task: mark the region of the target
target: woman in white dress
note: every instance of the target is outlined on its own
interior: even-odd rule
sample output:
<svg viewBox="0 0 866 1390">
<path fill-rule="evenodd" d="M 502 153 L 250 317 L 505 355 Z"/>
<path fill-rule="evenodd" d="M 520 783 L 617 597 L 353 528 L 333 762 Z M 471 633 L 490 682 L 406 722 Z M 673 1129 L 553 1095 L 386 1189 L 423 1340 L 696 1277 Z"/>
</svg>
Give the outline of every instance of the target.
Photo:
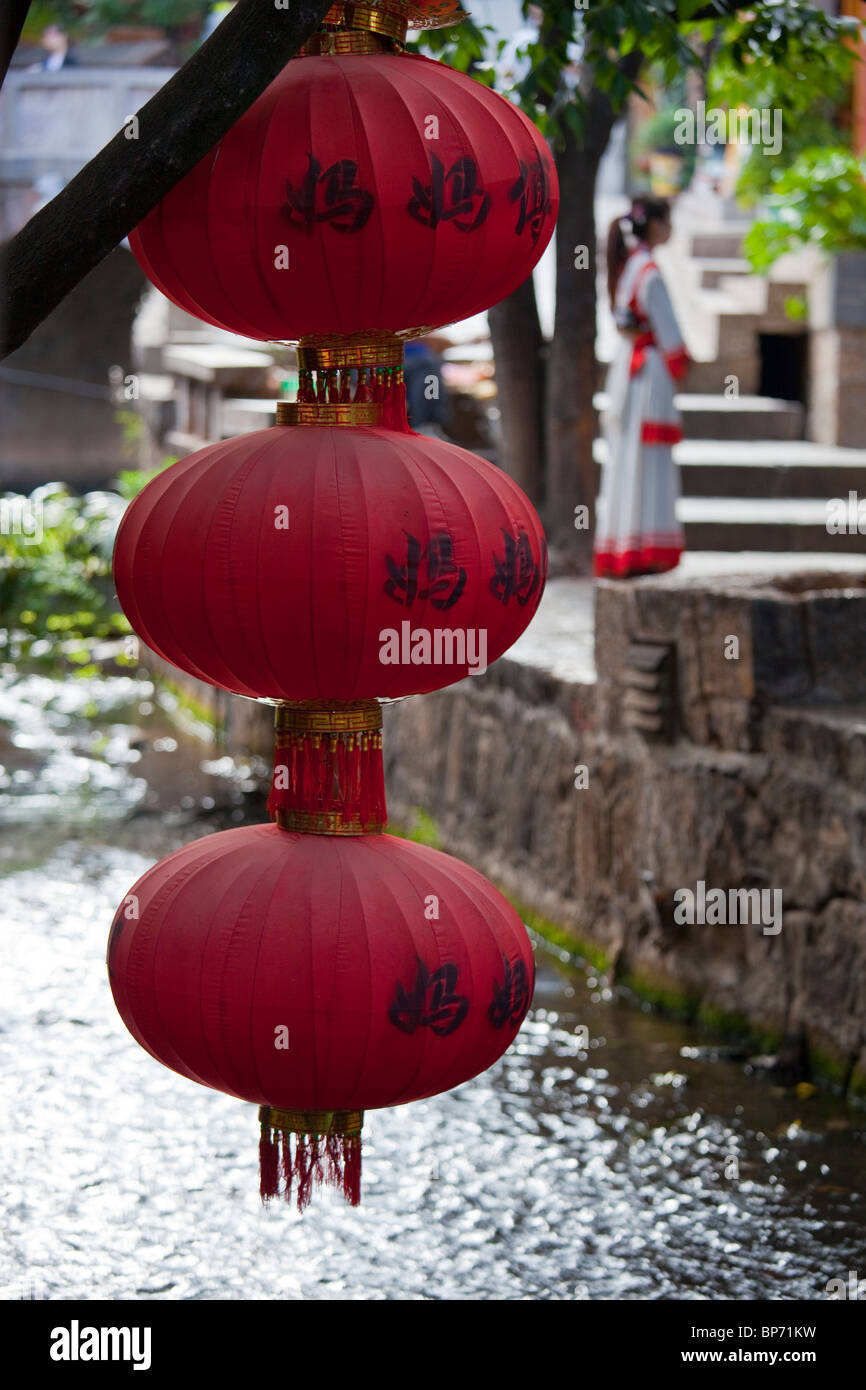
<svg viewBox="0 0 866 1390">
<path fill-rule="evenodd" d="M 607 256 L 608 288 L 620 340 L 607 380 L 608 405 L 601 422 L 607 450 L 600 493 L 594 555 L 595 576 L 622 578 L 674 569 L 684 549 L 683 531 L 675 515 L 680 486 L 671 447 L 682 439 L 680 417 L 674 405 L 675 385 L 688 371 L 689 360 L 664 282 L 653 258 L 653 248 L 668 240 L 671 230 L 670 207 L 664 198 L 636 197 L 629 214 L 610 225 Z"/>
</svg>

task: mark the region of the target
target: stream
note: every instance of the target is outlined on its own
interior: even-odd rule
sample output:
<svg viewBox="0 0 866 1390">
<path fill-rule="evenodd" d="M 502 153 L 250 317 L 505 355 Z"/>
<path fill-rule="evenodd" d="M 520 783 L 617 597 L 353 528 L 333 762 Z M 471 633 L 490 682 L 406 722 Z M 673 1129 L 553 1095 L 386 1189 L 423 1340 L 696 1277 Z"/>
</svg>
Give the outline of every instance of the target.
<svg viewBox="0 0 866 1390">
<path fill-rule="evenodd" d="M 3 967 L 0 988 L 0 1068 L 4 1114 L 0 1287 L 4 1297 L 33 1299 L 826 1299 L 829 1278 L 866 1277 L 866 1117 L 822 1092 L 781 1088 L 700 1032 L 636 1007 L 539 944 L 534 1006 L 513 1048 L 493 1069 L 449 1094 L 366 1117 L 362 1206 L 351 1210 L 331 1191 L 318 1192 L 306 1213 L 258 1200 L 256 1108 L 193 1084 L 157 1065 L 129 1036 L 114 1009 L 104 964 L 107 934 L 116 906 L 135 879 L 154 861 L 196 836 L 264 817 L 255 768 L 223 757 L 208 728 L 192 722 L 142 674 L 62 681 L 30 676 L 0 688 L 0 887 L 2 891 Z"/>
</svg>

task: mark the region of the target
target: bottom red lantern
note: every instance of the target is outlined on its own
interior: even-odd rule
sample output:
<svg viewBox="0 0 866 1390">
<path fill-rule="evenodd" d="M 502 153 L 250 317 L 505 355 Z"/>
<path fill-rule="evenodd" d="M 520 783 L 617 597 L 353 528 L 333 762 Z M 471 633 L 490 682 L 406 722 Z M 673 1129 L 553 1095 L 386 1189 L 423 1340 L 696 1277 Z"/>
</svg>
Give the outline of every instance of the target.
<svg viewBox="0 0 866 1390">
<path fill-rule="evenodd" d="M 181 1075 L 261 1106 L 261 1196 L 294 1196 L 303 1210 L 315 1180 L 339 1184 L 353 1204 L 359 1199 L 361 1112 L 430 1096 L 460 1084 L 490 1066 L 510 1045 L 530 1005 L 534 974 L 530 941 L 515 909 L 478 871 L 438 851 L 384 834 L 299 833 L 273 824 L 215 833 L 181 848 L 141 876 L 117 911 L 109 938 L 108 970 L 116 1005 L 129 1031 L 150 1054 Z"/>
</svg>

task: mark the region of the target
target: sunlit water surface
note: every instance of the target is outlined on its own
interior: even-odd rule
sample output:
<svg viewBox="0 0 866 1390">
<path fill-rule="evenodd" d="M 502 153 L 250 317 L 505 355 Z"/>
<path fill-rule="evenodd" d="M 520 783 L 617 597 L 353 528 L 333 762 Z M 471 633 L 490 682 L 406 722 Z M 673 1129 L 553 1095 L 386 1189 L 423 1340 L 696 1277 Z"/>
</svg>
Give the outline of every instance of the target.
<svg viewBox="0 0 866 1390">
<path fill-rule="evenodd" d="M 0 695 L 0 817 L 4 823 L 2 874 L 4 957 L 0 1003 L 0 1073 L 4 1100 L 0 1292 L 12 1298 L 519 1299 L 825 1299 L 827 1279 L 866 1269 L 866 1121 L 821 1094 L 802 1098 L 711 1052 L 705 1037 L 616 1000 L 602 983 L 541 956 L 534 1008 L 509 1054 L 489 1072 L 451 1093 L 366 1118 L 362 1206 L 351 1210 L 333 1192 L 320 1193 L 306 1213 L 258 1201 L 256 1109 L 192 1084 L 159 1066 L 132 1041 L 114 1010 L 104 966 L 106 936 L 117 902 L 149 864 L 192 837 L 248 817 L 249 768 L 231 771 L 216 749 L 170 724 L 165 701 L 144 682 L 125 679 L 58 685 L 30 681 Z"/>
</svg>

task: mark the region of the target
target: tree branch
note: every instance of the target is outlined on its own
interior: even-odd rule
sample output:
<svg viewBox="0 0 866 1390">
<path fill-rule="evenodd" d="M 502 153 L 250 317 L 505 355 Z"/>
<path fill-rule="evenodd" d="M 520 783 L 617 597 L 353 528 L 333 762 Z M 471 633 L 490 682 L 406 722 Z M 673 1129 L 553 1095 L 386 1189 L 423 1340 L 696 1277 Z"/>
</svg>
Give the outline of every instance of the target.
<svg viewBox="0 0 866 1390">
<path fill-rule="evenodd" d="M 14 351 L 63 299 L 213 147 L 250 106 L 321 23 L 331 0 L 292 0 L 288 8 L 277 8 L 274 0 L 240 0 L 211 37 L 137 114 L 137 138 L 129 138 L 126 126 L 83 169 L 0 250 L 0 357 Z"/>
</svg>

